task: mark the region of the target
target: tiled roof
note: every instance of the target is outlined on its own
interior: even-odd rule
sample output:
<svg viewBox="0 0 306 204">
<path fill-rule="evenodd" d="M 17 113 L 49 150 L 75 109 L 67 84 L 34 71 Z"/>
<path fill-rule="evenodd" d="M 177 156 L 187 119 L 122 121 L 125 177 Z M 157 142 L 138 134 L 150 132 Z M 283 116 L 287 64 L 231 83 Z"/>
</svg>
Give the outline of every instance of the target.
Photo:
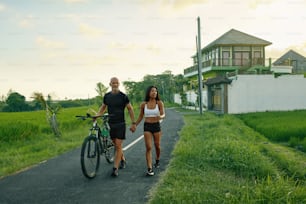
<svg viewBox="0 0 306 204">
<path fill-rule="evenodd" d="M 213 47 L 223 45 L 260 45 L 265 46 L 273 44 L 270 42 L 256 37 L 242 32 L 234 29 L 232 29 L 227 32 L 212 42 L 202 49 L 202 52 L 207 50 Z"/>
<path fill-rule="evenodd" d="M 282 56 L 276 60 L 273 64 L 273 65 L 277 65 L 282 64 L 284 60 L 286 60 L 290 58 L 290 59 L 295 60 L 305 61 L 306 59 L 306 57 L 305 57 L 302 55 L 292 50 L 290 50 L 287 52 Z"/>
<path fill-rule="evenodd" d="M 214 85 L 217 84 L 230 84 L 232 80 L 223 76 L 218 76 L 214 78 L 211 78 L 207 79 L 205 83 L 204 84 L 208 86 Z"/>
</svg>

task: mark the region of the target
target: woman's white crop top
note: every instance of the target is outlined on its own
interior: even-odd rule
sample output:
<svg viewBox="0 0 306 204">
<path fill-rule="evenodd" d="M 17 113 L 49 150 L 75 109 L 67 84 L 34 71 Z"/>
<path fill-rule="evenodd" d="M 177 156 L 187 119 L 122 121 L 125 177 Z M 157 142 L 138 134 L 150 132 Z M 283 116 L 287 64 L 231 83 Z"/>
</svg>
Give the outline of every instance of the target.
<svg viewBox="0 0 306 204">
<path fill-rule="evenodd" d="M 160 115 L 160 113 L 159 108 L 157 103 L 154 109 L 149 109 L 147 108 L 147 104 L 145 104 L 144 113 L 144 117 L 156 117 Z"/>
</svg>

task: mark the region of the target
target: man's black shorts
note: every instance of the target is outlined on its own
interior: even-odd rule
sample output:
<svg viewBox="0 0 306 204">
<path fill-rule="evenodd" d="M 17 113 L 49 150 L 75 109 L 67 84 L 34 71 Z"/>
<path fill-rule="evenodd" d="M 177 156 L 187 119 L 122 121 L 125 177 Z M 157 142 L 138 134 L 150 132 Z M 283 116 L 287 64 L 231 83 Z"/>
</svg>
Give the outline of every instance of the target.
<svg viewBox="0 0 306 204">
<path fill-rule="evenodd" d="M 121 122 L 123 123 L 112 123 L 108 124 L 110 125 L 110 135 L 113 140 L 115 138 L 123 140 L 126 139 L 126 126 L 125 122 Z"/>
<path fill-rule="evenodd" d="M 162 131 L 161 130 L 160 124 L 159 122 L 153 123 L 146 123 L 145 121 L 144 126 L 144 131 L 147 131 L 153 133 L 151 134 L 158 132 Z"/>
</svg>

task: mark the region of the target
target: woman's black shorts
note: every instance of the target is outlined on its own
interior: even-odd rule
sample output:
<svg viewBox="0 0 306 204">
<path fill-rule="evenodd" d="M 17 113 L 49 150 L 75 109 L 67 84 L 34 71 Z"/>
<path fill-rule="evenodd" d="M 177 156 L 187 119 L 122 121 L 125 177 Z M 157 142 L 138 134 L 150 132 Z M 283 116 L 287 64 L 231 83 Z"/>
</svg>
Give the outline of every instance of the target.
<svg viewBox="0 0 306 204">
<path fill-rule="evenodd" d="M 147 131 L 153 133 L 151 134 L 158 132 L 162 131 L 161 130 L 160 124 L 159 122 L 153 123 L 146 123 L 145 121 L 144 126 L 144 131 Z"/>
</svg>

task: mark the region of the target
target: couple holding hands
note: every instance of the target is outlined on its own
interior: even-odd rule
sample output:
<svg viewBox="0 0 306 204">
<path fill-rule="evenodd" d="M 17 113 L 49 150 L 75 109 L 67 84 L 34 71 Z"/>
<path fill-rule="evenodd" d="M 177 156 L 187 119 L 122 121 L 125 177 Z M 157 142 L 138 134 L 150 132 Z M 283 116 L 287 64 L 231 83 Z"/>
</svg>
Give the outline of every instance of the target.
<svg viewBox="0 0 306 204">
<path fill-rule="evenodd" d="M 128 110 L 132 123 L 129 131 L 135 132 L 138 125 L 144 119 L 144 125 L 143 127 L 146 150 L 147 176 L 154 176 L 152 157 L 152 137 L 154 142 L 156 156 L 154 166 L 155 168 L 159 168 L 159 162 L 161 149 L 160 148 L 160 142 L 162 134 L 160 124 L 161 121 L 165 116 L 164 104 L 159 97 L 158 91 L 156 86 L 150 86 L 147 88 L 144 101 L 141 103 L 139 115 L 137 120 L 135 120 L 134 110 L 127 95 L 120 91 L 119 88 L 120 83 L 118 77 L 112 77 L 110 81 L 111 91 L 105 94 L 102 104 L 96 116 L 100 116 L 107 110 L 111 116 L 109 120 L 110 130 L 110 135 L 114 143 L 116 150 L 114 164 L 111 176 L 118 177 L 118 168 L 125 168 L 126 164 L 126 160 L 123 153 L 122 146 L 123 140 L 125 139 L 126 127 L 124 113 L 125 107 Z"/>
</svg>

